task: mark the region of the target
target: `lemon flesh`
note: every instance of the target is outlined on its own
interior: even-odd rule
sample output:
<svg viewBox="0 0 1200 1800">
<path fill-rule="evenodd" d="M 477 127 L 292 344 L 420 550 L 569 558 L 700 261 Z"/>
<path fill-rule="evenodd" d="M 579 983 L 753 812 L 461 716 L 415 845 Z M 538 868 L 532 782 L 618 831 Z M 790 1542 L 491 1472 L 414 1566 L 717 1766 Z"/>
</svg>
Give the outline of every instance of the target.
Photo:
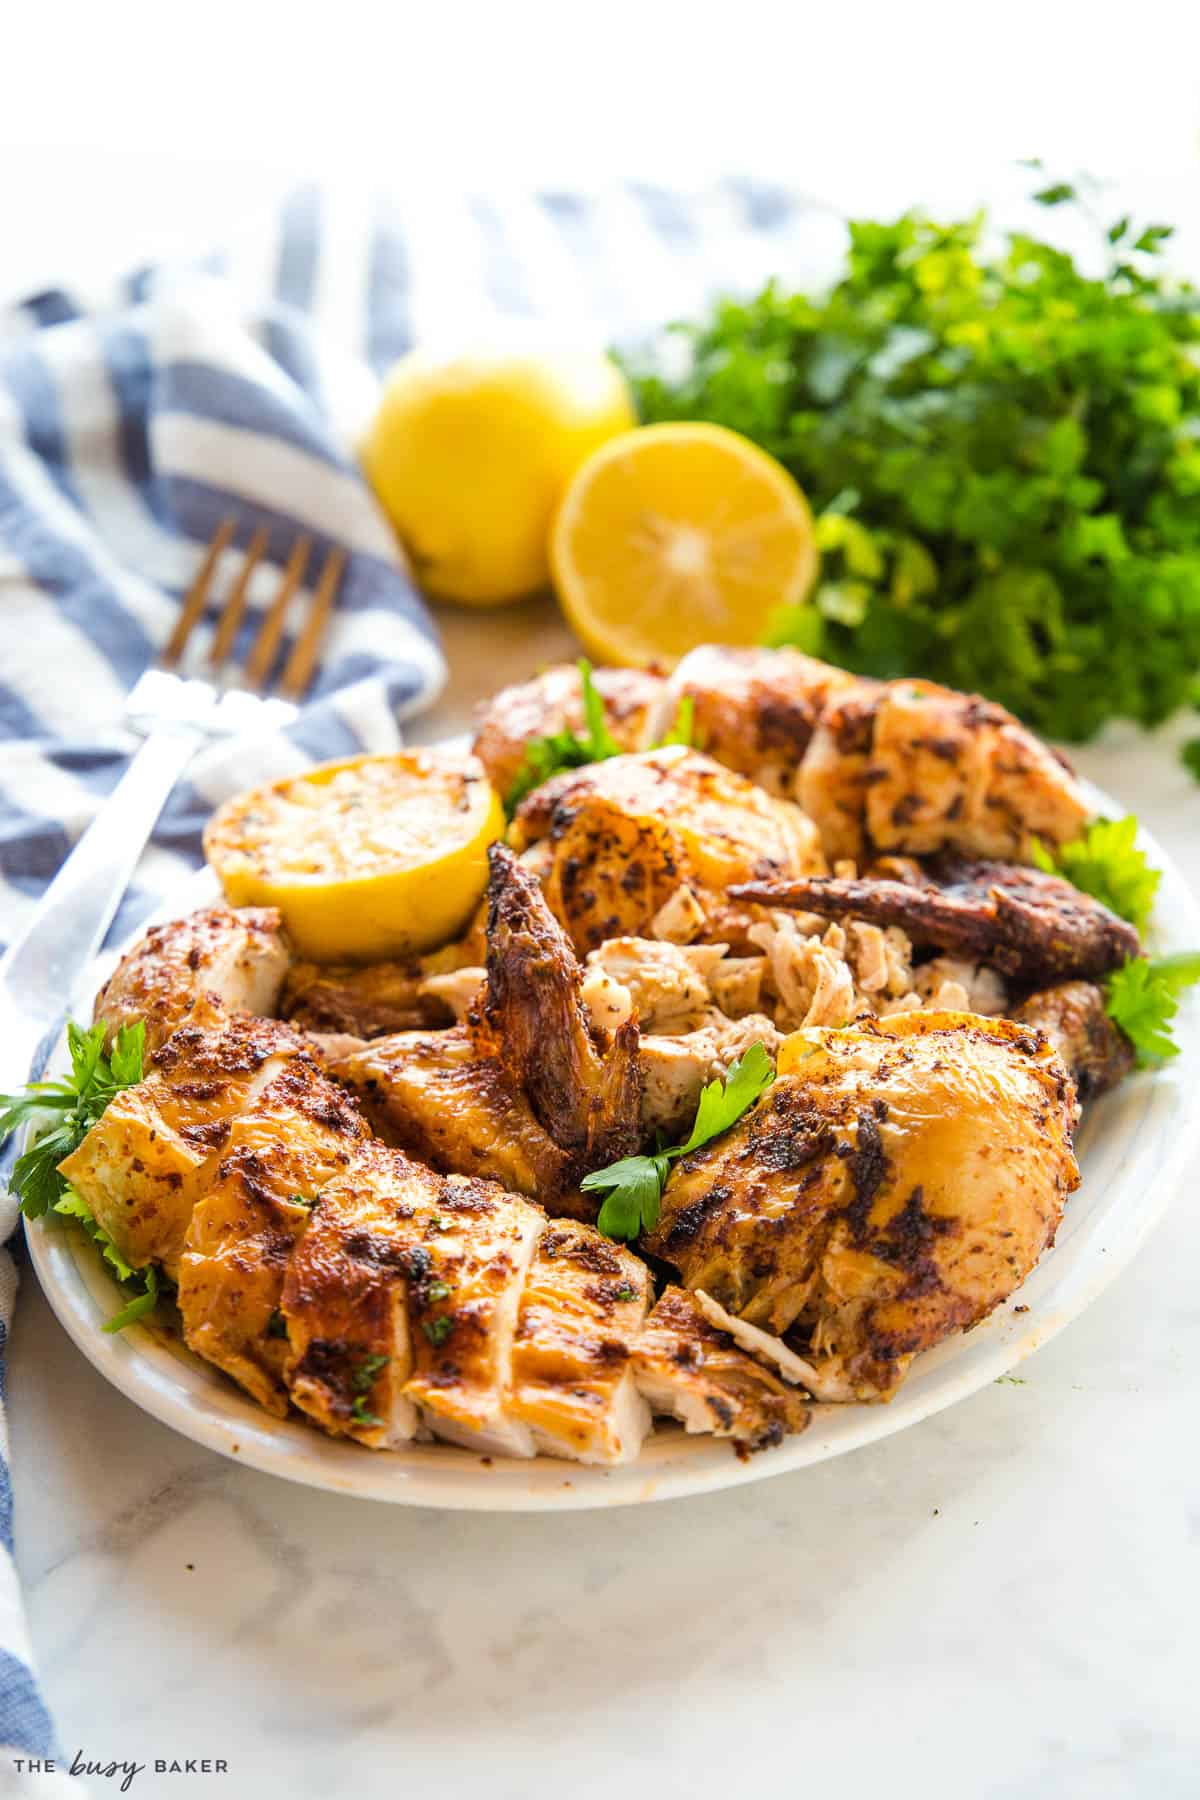
<svg viewBox="0 0 1200 1800">
<path fill-rule="evenodd" d="M 613 362 L 601 352 L 565 351 L 536 354 L 498 353 L 442 358 L 418 350 L 403 358 L 387 376 L 380 408 L 360 450 L 365 473 L 412 561 L 418 582 L 432 596 L 478 605 L 496 604 L 521 597 L 549 584 L 547 541 L 553 515 L 574 472 L 599 445 L 636 423 L 627 383 Z"/>
<path fill-rule="evenodd" d="M 676 659 L 701 643 L 754 644 L 762 642 L 771 616 L 779 606 L 802 602 L 815 580 L 818 562 L 812 515 L 802 490 L 779 463 L 739 434 L 707 423 L 651 425 L 611 440 L 582 465 L 565 495 L 552 531 L 551 560 L 555 584 L 566 616 L 588 650 L 599 659 L 631 666 Z"/>
<path fill-rule="evenodd" d="M 204 849 L 231 904 L 278 906 L 297 952 L 316 961 L 371 960 L 415 954 L 452 939 L 464 929 L 487 884 L 487 846 L 504 833 L 503 806 L 474 757 L 434 751 L 413 751 L 334 762 L 247 792 L 228 801 L 214 815 L 205 832 Z"/>
</svg>

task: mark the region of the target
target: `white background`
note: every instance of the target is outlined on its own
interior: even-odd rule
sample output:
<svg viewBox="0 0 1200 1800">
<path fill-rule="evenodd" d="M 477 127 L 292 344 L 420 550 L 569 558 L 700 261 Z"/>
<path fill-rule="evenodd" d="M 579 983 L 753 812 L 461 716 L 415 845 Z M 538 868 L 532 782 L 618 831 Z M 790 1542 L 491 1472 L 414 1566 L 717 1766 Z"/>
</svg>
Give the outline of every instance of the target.
<svg viewBox="0 0 1200 1800">
<path fill-rule="evenodd" d="M 445 4 L 221 0 L 190 6 L 73 0 L 51 6 L 27 2 L 7 9 L 0 67 L 1 292 L 92 267 L 119 270 L 140 257 L 218 237 L 300 170 L 369 186 L 596 181 L 615 174 L 689 183 L 734 171 L 772 175 L 849 210 L 971 207 L 981 196 L 1009 191 L 1013 160 L 1039 154 L 1057 170 L 1087 169 L 1131 187 L 1147 209 L 1176 222 L 1195 221 L 1200 205 L 1200 15 L 1192 1 L 1010 0 L 1008 4 L 789 0 L 628 0 Z"/>
</svg>

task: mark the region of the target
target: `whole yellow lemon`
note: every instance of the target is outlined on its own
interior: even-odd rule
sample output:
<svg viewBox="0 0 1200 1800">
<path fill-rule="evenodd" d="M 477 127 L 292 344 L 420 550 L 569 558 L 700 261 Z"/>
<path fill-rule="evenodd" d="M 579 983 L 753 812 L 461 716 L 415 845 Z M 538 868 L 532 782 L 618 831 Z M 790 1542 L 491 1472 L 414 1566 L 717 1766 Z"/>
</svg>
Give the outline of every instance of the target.
<svg viewBox="0 0 1200 1800">
<path fill-rule="evenodd" d="M 555 349 L 538 353 L 498 350 L 448 357 L 417 349 L 400 360 L 386 378 L 380 407 L 360 449 L 365 473 L 412 560 L 417 579 L 430 595 L 477 605 L 495 605 L 533 592 L 549 583 L 548 536 L 553 515 L 574 473 L 597 447 L 637 422 L 623 374 L 607 356 L 596 350 Z"/>
</svg>

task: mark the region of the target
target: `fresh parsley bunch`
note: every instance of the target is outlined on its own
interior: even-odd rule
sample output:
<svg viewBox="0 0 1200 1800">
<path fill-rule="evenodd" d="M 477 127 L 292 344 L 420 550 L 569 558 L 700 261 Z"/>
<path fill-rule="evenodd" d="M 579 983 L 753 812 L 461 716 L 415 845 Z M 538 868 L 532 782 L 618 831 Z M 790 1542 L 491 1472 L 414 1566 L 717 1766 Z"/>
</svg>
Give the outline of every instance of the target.
<svg viewBox="0 0 1200 1800">
<path fill-rule="evenodd" d="M 791 292 L 774 282 L 749 301 L 725 299 L 701 322 L 676 326 L 689 353 L 683 374 L 667 373 L 656 355 L 624 358 L 643 420 L 709 419 L 746 434 L 780 459 L 804 486 L 816 510 L 824 564 L 815 602 L 780 619 L 776 639 L 873 675 L 919 674 L 990 695 L 1047 735 L 1081 741 L 1118 715 L 1150 726 L 1194 696 L 1200 649 L 1200 294 L 1163 273 L 1159 256 L 1171 229 L 1119 219 L 1098 234 L 1095 272 L 1039 237 L 1017 232 L 993 249 L 983 216 L 943 225 L 912 211 L 891 222 L 853 222 L 842 276 L 828 293 Z M 1046 207 L 1088 201 L 1071 184 L 1055 183 L 1034 196 Z"/>
<path fill-rule="evenodd" d="M 584 1191 L 606 1193 L 597 1221 L 598 1230 L 611 1238 L 631 1241 L 655 1226 L 659 1217 L 662 1193 L 672 1162 L 694 1151 L 731 1128 L 775 1080 L 775 1069 L 762 1042 L 754 1042 L 741 1057 L 730 1064 L 724 1080 L 717 1079 L 703 1087 L 691 1133 L 684 1143 L 646 1155 L 627 1157 L 587 1175 L 580 1184 Z"/>
<path fill-rule="evenodd" d="M 61 1079 L 30 1083 L 21 1094 L 0 1096 L 0 1146 L 23 1125 L 33 1125 L 35 1139 L 14 1164 L 11 1185 L 26 1216 L 38 1218 L 50 1211 L 76 1220 L 97 1245 L 119 1281 L 131 1291 L 131 1301 L 104 1328 L 119 1331 L 154 1308 L 160 1289 L 155 1269 L 133 1270 L 85 1202 L 60 1173 L 58 1165 L 78 1147 L 118 1092 L 143 1080 L 144 1026 L 141 1022 L 119 1029 L 110 1052 L 105 1053 L 105 1025 L 101 1022 L 87 1030 L 71 1021 L 66 1028 L 72 1072 Z"/>
</svg>

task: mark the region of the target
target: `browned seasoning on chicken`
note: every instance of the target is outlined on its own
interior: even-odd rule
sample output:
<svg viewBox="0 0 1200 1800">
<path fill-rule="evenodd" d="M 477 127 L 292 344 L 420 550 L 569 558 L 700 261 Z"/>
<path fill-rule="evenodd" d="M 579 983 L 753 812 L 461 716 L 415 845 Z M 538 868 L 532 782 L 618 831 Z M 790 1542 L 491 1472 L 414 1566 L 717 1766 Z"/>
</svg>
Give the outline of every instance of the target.
<svg viewBox="0 0 1200 1800">
<path fill-rule="evenodd" d="M 1032 868 L 946 856 L 929 860 L 911 881 L 868 875 L 858 879 L 812 878 L 739 884 L 730 890 L 732 898 L 809 912 L 837 920 L 852 918 L 901 927 L 914 944 L 933 947 L 986 963 L 1027 986 L 1042 986 L 1074 977 L 1100 977 L 1140 951 L 1138 932 L 1098 902 L 1058 876 Z"/>
<path fill-rule="evenodd" d="M 1115 1087 L 1132 1072 L 1136 1061 L 1132 1045 L 1107 1014 L 1103 991 L 1093 983 L 1075 980 L 1036 992 L 1016 1008 L 1013 1017 L 1043 1031 L 1075 1079 L 1081 1103 L 1086 1102 Z"/>
<path fill-rule="evenodd" d="M 155 1050 L 174 1030 L 202 994 L 209 994 L 227 1008 L 265 1017 L 275 1012 L 289 957 L 279 911 L 272 908 L 232 908 L 221 905 L 199 910 L 182 919 L 151 927 L 121 960 L 95 1001 L 94 1018 L 105 1022 L 111 1037 L 122 1025 L 144 1020 L 147 1052 Z"/>
<path fill-rule="evenodd" d="M 812 1415 L 803 1389 L 785 1382 L 776 1371 L 738 1347 L 729 1333 L 712 1324 L 693 1295 L 676 1286 L 668 1286 L 654 1308 L 638 1339 L 635 1355 L 636 1382 L 655 1412 L 677 1419 L 689 1433 L 706 1433 L 729 1438 L 746 1451 L 763 1450 L 806 1428 Z"/>
<path fill-rule="evenodd" d="M 1066 1198 L 1079 1181 L 1071 1140 L 1077 1111 L 1074 1085 L 1044 1036 L 1030 1026 L 968 1015 L 910 1012 L 839 1029 L 798 1032 L 776 1083 L 733 1130 L 677 1165 L 664 1190 L 660 1219 L 642 1247 L 675 1266 L 688 1288 L 702 1289 L 733 1316 L 790 1340 L 811 1368 L 806 1384 L 819 1400 L 887 1399 L 917 1353 L 983 1318 L 1017 1287 L 1052 1241 Z"/>
<path fill-rule="evenodd" d="M 539 883 L 505 846 L 494 844 L 489 851 L 487 984 L 481 1013 L 505 1067 L 523 1088 L 536 1117 L 562 1149 L 581 1153 L 589 1167 L 602 1166 L 639 1148 L 642 1086 L 638 1063 L 638 1028 L 633 1018 L 620 1025 L 606 1044 L 599 1043 L 581 999 L 582 973 L 569 940 L 548 907 Z"/>
<path fill-rule="evenodd" d="M 465 1023 L 444 1031 L 406 1033 L 380 1038 L 329 1064 L 331 1072 L 357 1091 L 374 1126 L 388 1141 L 441 1171 L 493 1178 L 558 1210 L 594 1218 L 596 1201 L 576 1192 L 581 1176 L 640 1147 L 642 1092 L 636 1021 L 629 1019 L 610 1034 L 592 1028 L 580 996 L 581 972 L 570 943 L 554 918 L 538 883 L 513 854 L 496 845 L 490 854 L 488 979 L 481 1004 Z"/>
</svg>

